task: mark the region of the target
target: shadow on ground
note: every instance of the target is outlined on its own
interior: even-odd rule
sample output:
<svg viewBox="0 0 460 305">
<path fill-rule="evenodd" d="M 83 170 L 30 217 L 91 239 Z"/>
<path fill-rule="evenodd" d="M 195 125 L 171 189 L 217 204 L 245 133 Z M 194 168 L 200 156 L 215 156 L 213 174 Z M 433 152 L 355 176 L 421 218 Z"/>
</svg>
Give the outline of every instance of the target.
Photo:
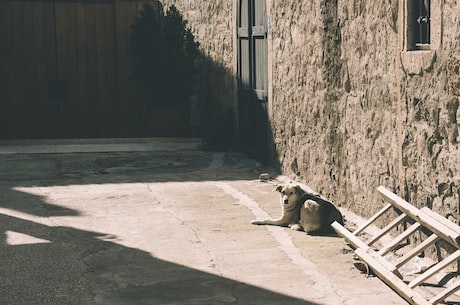
<svg viewBox="0 0 460 305">
<path fill-rule="evenodd" d="M 142 304 L 293 304 L 315 305 L 314 304 L 236 281 L 158 259 L 143 251 L 123 246 L 112 241 L 115 237 L 103 233 L 86 231 L 68 227 L 54 227 L 0 213 L 0 276 L 0 303 L 12 305 L 51 304 Z M 25 234 L 39 239 L 35 244 L 10 244 L 8 236 L 13 233 L 18 234 Z M 57 211 L 59 215 L 78 216 L 79 212 L 67 209 Z M 28 198 L 32 206 L 47 206 L 39 197 L 34 203 Z M 27 210 L 23 206 L 22 213 L 35 213 L 36 209 Z M 49 208 L 47 216 L 53 216 L 55 210 Z M 39 216 L 46 216 L 42 210 Z M 5 202 L 1 202 L 0 206 L 5 206 Z"/>
<path fill-rule="evenodd" d="M 82 216 L 81 211 L 56 205 L 40 196 L 26 192 L 22 188 L 58 185 L 149 182 L 178 181 L 248 180 L 256 178 L 260 166 L 254 160 L 243 159 L 237 154 L 210 153 L 196 150 L 185 153 L 167 152 L 84 153 L 74 154 L 31 154 L 3 155 L 0 167 L 0 259 L 0 303 L 12 305 L 53 304 L 137 304 L 292 304 L 315 305 L 314 303 L 284 295 L 220 276 L 173 263 L 153 257 L 150 253 L 118 244 L 117 237 L 103 232 L 95 232 L 71 227 L 71 218 Z M 52 226 L 52 216 L 70 217 L 69 226 Z M 18 234 L 29 237 L 27 242 L 18 242 Z"/>
<path fill-rule="evenodd" d="M 243 179 L 257 179 L 259 173 L 265 170 L 260 163 L 252 159 L 244 158 L 239 153 L 220 153 L 197 150 L 190 151 L 128 152 L 88 153 L 44 154 L 18 154 L 0 155 L 0 181 L 13 185 L 59 185 L 99 183 L 136 182 L 192 181 L 228 180 Z"/>
</svg>

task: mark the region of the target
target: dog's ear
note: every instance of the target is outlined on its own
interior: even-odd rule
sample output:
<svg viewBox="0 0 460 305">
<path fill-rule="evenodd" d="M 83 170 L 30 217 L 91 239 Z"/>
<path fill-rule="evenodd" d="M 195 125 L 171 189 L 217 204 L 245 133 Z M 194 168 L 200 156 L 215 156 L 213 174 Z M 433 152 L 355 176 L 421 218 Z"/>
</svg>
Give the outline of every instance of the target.
<svg viewBox="0 0 460 305">
<path fill-rule="evenodd" d="M 281 192 L 284 186 L 285 185 L 280 184 L 279 186 L 278 184 L 274 191 Z"/>
</svg>

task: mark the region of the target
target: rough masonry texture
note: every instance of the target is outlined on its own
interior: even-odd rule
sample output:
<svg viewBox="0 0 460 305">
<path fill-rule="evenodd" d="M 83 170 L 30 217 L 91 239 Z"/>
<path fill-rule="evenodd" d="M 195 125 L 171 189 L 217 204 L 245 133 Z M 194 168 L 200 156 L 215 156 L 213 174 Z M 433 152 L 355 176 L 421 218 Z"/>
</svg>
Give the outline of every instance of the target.
<svg viewBox="0 0 460 305">
<path fill-rule="evenodd" d="M 273 86 L 272 105 L 273 109 L 272 130 L 277 154 L 283 171 L 307 183 L 338 204 L 345 206 L 364 216 L 369 216 L 382 206 L 375 189 L 381 184 L 398 193 L 417 206 L 428 206 L 458 222 L 460 161 L 459 136 L 459 111 L 460 5 L 456 0 L 432 2 L 432 6 L 440 5 L 441 18 L 432 17 L 432 22 L 440 22 L 442 41 L 437 50 L 405 52 L 405 58 L 399 59 L 403 36 L 401 5 L 398 1 L 359 1 L 271 1 Z M 420 60 L 412 52 L 426 52 L 431 54 L 429 60 Z M 404 59 L 411 67 L 404 67 Z"/>
<path fill-rule="evenodd" d="M 395 65 L 397 41 L 388 1 L 317 1 L 306 3 L 296 1 L 274 2 L 271 11 L 273 23 L 273 58 L 284 58 L 284 61 L 274 59 L 273 84 L 273 134 L 277 152 L 284 172 L 293 174 L 298 179 L 304 180 L 315 189 L 338 204 L 347 206 L 361 214 L 369 214 L 381 206 L 376 200 L 376 187 L 383 183 L 394 189 L 397 185 L 397 165 L 398 153 L 396 127 L 396 84 Z"/>
<path fill-rule="evenodd" d="M 375 189 L 381 184 L 418 206 L 428 206 L 454 221 L 459 221 L 458 213 L 460 186 L 459 107 L 460 89 L 460 2 L 453 0 L 431 0 L 432 51 L 408 51 L 406 47 L 405 18 L 406 0 L 343 0 L 327 1 L 267 0 L 267 6 L 270 17 L 269 50 L 269 64 L 271 68 L 269 101 L 271 108 L 270 124 L 275 163 L 279 164 L 281 171 L 294 179 L 305 182 L 331 200 L 364 216 L 370 216 L 383 205 Z M 236 1 L 209 1 L 167 0 L 164 5 L 175 4 L 188 20 L 207 60 L 215 67 L 206 77 L 207 97 L 223 107 L 235 107 L 234 97 L 235 53 L 233 42 L 236 16 L 233 10 Z"/>
</svg>

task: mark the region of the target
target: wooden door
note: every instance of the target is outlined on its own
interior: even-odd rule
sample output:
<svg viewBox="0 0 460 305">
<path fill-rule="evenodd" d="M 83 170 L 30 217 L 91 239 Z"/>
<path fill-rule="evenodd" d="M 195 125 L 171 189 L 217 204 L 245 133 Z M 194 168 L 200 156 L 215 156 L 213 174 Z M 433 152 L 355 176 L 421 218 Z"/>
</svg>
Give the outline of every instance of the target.
<svg viewBox="0 0 460 305">
<path fill-rule="evenodd" d="M 45 1 L 0 1 L 0 39 L 1 43 L 0 52 L 0 138 L 36 138 L 45 133 L 48 137 L 55 137 L 57 128 L 57 109 L 48 99 L 48 79 L 56 79 L 56 50 L 53 3 Z"/>
<path fill-rule="evenodd" d="M 113 1 L 100 0 L 88 2 L 55 2 L 55 9 L 57 68 L 57 74 L 58 84 L 64 87 L 59 89 L 64 93 L 59 101 L 60 121 L 60 137 L 113 137 L 118 135 L 118 117 L 119 107 L 117 97 L 117 82 L 114 9 Z"/>
<path fill-rule="evenodd" d="M 267 72 L 268 67 L 267 54 L 267 25 L 266 0 L 239 0 L 238 15 L 238 76 L 240 139 L 242 149 L 252 153 L 260 159 L 265 159 L 269 156 L 268 147 L 268 125 L 267 102 L 268 81 Z"/>
<path fill-rule="evenodd" d="M 1 0 L 0 8 L 0 138 L 65 138 L 88 137 L 119 137 L 119 122 L 120 110 L 117 92 L 117 73 L 115 13 L 114 0 L 68 1 L 61 0 L 31 1 Z"/>
</svg>

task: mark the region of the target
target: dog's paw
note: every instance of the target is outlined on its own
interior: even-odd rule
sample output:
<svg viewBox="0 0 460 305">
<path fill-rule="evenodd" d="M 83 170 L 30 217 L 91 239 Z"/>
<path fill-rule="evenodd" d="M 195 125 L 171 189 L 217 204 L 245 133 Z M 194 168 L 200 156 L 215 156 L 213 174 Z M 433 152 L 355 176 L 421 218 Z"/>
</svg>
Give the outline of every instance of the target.
<svg viewBox="0 0 460 305">
<path fill-rule="evenodd" d="M 304 230 L 303 229 L 303 227 L 299 224 L 292 224 L 288 226 L 290 227 L 289 228 L 293 230 L 300 231 Z"/>
<path fill-rule="evenodd" d="M 261 225 L 265 223 L 264 222 L 260 220 L 253 220 L 252 219 L 251 224 L 257 225 Z"/>
</svg>

